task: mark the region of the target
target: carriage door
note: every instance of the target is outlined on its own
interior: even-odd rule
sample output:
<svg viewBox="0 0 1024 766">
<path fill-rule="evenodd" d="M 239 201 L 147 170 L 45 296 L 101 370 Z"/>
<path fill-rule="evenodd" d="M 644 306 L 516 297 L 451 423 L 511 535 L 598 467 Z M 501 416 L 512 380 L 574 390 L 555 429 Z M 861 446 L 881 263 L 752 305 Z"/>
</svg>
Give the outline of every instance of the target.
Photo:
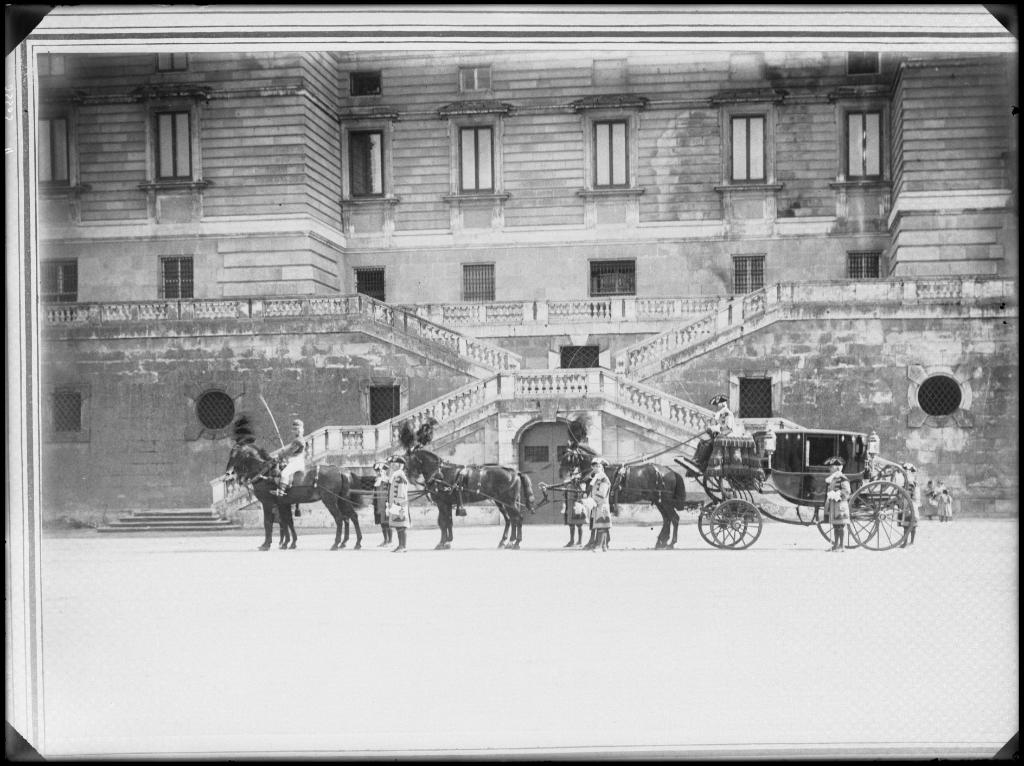
<svg viewBox="0 0 1024 766">
<path fill-rule="evenodd" d="M 519 448 L 519 469 L 530 476 L 537 503 L 541 500 L 539 484 L 543 482 L 550 485 L 559 483 L 559 459 L 568 445 L 567 425 L 561 422 L 543 422 L 536 424 L 523 433 Z M 535 515 L 525 517 L 533 523 L 553 523 L 562 521 L 560 502 L 551 502 L 539 509 Z M 552 495 L 552 501 L 561 501 L 562 495 Z"/>
</svg>

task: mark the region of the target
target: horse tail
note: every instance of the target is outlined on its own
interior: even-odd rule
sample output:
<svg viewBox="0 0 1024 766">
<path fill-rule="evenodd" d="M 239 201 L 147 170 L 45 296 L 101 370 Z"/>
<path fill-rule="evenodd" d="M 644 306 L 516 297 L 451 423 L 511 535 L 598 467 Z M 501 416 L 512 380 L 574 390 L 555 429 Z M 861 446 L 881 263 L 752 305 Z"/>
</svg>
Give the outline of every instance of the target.
<svg viewBox="0 0 1024 766">
<path fill-rule="evenodd" d="M 527 511 L 534 513 L 533 503 L 535 498 L 532 488 L 532 483 L 528 475 L 519 472 L 518 477 L 520 484 L 520 492 L 521 500 Z"/>
</svg>

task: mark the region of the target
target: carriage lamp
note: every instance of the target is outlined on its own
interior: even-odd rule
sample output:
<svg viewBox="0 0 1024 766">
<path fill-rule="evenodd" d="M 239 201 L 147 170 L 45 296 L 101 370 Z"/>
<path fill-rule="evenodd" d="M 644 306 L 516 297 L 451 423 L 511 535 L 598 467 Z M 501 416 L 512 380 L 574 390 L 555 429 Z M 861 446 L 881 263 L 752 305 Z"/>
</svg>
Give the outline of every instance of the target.
<svg viewBox="0 0 1024 766">
<path fill-rule="evenodd" d="M 873 429 L 868 438 L 867 445 L 867 454 L 870 456 L 874 456 L 880 454 L 880 440 L 876 432 Z"/>
<path fill-rule="evenodd" d="M 776 450 L 777 443 L 775 431 L 770 424 L 766 424 L 766 429 L 762 441 L 762 450 L 765 455 L 770 458 Z"/>
</svg>

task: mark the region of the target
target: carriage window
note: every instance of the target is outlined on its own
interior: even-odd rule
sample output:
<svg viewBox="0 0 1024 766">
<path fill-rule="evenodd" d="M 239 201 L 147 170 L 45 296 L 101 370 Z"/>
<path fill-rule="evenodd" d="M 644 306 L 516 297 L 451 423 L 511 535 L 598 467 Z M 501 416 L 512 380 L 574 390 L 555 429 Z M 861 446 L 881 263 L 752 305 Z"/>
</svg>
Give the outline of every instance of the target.
<svg viewBox="0 0 1024 766">
<path fill-rule="evenodd" d="M 369 391 L 369 406 L 370 422 L 374 425 L 391 419 L 400 413 L 400 388 L 396 386 L 370 386 Z"/>
<path fill-rule="evenodd" d="M 219 391 L 208 391 L 201 395 L 196 403 L 196 414 L 202 425 L 206 428 L 212 430 L 222 429 L 228 426 L 234 418 L 235 412 L 234 400 L 226 393 Z"/>
<path fill-rule="evenodd" d="M 739 378 L 739 418 L 772 418 L 772 378 Z"/>
<path fill-rule="evenodd" d="M 824 467 L 825 461 L 832 457 L 837 455 L 836 437 L 834 435 L 820 436 L 807 435 L 806 440 L 807 459 L 806 463 L 808 467 Z"/>
</svg>

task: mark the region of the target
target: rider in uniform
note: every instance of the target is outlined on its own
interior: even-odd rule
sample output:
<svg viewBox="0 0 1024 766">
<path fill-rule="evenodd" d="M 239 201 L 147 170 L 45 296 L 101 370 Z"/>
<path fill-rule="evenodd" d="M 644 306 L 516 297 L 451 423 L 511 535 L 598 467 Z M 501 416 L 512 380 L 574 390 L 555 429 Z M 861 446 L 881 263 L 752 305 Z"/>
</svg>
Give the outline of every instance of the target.
<svg viewBox="0 0 1024 766">
<path fill-rule="evenodd" d="M 386 462 L 376 462 L 373 467 L 376 474 L 374 481 L 373 498 L 374 522 L 381 526 L 383 540 L 378 547 L 388 546 L 392 541 L 392 532 L 388 516 L 387 509 L 390 485 L 387 472 L 388 466 Z"/>
<path fill-rule="evenodd" d="M 396 467 L 389 478 L 389 486 L 387 512 L 390 526 L 398 531 L 398 545 L 393 552 L 406 552 L 406 536 L 410 523 L 410 513 L 408 497 L 409 480 L 405 472 L 405 458 L 396 455 L 389 460 Z"/>
<path fill-rule="evenodd" d="M 278 487 L 273 493 L 282 497 L 287 491 L 295 474 L 305 469 L 304 423 L 297 419 L 292 422 L 292 439 L 280 448 L 271 453 L 271 457 L 276 460 L 281 467 L 277 479 Z"/>
<path fill-rule="evenodd" d="M 595 547 L 590 550 L 596 550 L 599 545 L 602 551 L 607 551 L 611 525 L 610 500 L 611 482 L 603 469 L 609 464 L 602 457 L 596 457 L 591 462 L 592 472 L 590 483 L 590 494 L 596 504 L 592 512 L 593 522 L 593 528 L 596 533 Z"/>
<path fill-rule="evenodd" d="M 835 456 L 825 461 L 826 466 L 832 466 L 832 471 L 826 479 L 826 501 L 824 510 L 827 517 L 832 522 L 834 535 L 833 545 L 830 551 L 843 551 L 845 547 L 844 540 L 845 530 L 850 520 L 850 509 L 848 500 L 852 492 L 850 483 L 843 472 L 844 462 L 841 457 Z"/>
</svg>

